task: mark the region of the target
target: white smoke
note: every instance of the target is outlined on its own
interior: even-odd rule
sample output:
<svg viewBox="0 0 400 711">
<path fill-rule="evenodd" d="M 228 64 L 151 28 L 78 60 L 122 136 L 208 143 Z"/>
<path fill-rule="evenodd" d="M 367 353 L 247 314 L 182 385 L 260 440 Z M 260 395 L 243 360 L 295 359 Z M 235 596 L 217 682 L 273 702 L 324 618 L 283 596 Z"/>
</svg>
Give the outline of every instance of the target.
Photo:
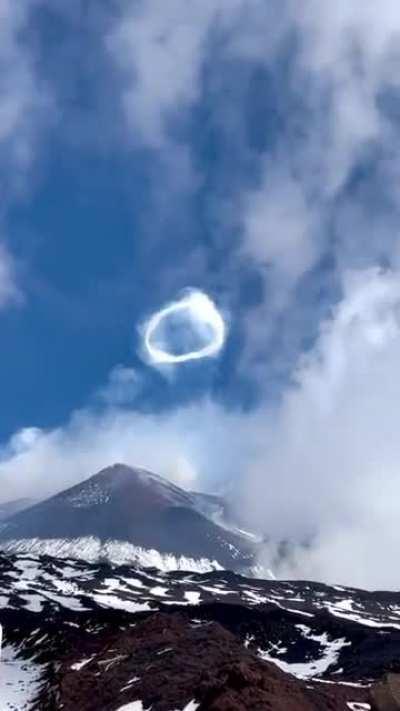
<svg viewBox="0 0 400 711">
<path fill-rule="evenodd" d="M 224 345 L 227 331 L 225 321 L 214 303 L 207 294 L 199 290 L 190 290 L 181 299 L 168 304 L 150 317 L 143 327 L 143 333 L 145 354 L 151 364 L 175 364 L 217 356 L 220 352 Z M 183 349 L 185 352 L 175 352 L 175 348 Z M 195 347 L 187 346 L 196 342 Z"/>
<path fill-rule="evenodd" d="M 280 407 L 273 413 L 264 408 L 253 423 L 259 442 L 247 466 L 237 497 L 242 511 L 268 535 L 269 543 L 264 552 L 263 562 L 270 566 L 275 559 L 275 572 L 281 577 L 295 577 L 345 583 L 362 587 L 398 588 L 400 579 L 395 561 L 400 544 L 399 517 L 400 482 L 399 478 L 400 444 L 398 433 L 400 390 L 399 370 L 400 354 L 400 273 L 371 269 L 347 274 L 343 283 L 344 297 L 323 325 L 315 345 L 308 355 L 300 359 L 292 387 L 288 389 Z M 291 555 L 278 563 L 271 544 L 282 540 L 291 541 Z"/>
</svg>

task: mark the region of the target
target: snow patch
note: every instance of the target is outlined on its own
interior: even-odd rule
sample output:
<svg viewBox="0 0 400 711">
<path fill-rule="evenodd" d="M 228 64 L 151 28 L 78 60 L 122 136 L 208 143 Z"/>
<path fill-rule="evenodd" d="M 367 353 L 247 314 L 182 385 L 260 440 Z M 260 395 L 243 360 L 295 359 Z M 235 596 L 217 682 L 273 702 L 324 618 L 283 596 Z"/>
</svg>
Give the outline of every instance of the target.
<svg viewBox="0 0 400 711">
<path fill-rule="evenodd" d="M 126 683 L 124 687 L 121 688 L 121 693 L 129 689 L 131 686 L 132 685 L 140 680 L 140 677 L 136 676 L 134 676 Z"/>
<path fill-rule="evenodd" d="M 0 689 L 1 711 L 28 711 L 38 690 L 40 681 L 42 667 L 31 661 L 22 660 L 18 658 L 16 649 L 10 645 L 3 646 L 0 664 Z"/>
<path fill-rule="evenodd" d="M 79 671 L 92 661 L 94 659 L 94 655 L 90 657 L 82 660 L 71 665 L 71 670 L 75 671 Z"/>
<path fill-rule="evenodd" d="M 200 601 L 201 594 L 199 592 L 195 591 L 186 591 L 184 594 L 185 599 L 190 603 L 188 604 L 197 605 L 198 605 Z"/>
<path fill-rule="evenodd" d="M 324 648 L 321 656 L 308 662 L 294 663 L 289 663 L 276 657 L 277 652 L 272 646 L 268 651 L 258 650 L 258 654 L 263 660 L 272 662 L 284 671 L 297 677 L 303 679 L 310 679 L 321 675 L 327 671 L 329 667 L 336 663 L 341 649 L 352 644 L 344 638 L 330 641 L 327 634 L 316 635 L 312 634 L 308 628 L 302 625 L 295 625 L 300 628 L 305 638 L 319 643 Z M 283 652 L 279 650 L 278 654 Z"/>
<path fill-rule="evenodd" d="M 100 605 L 104 607 L 110 607 L 108 608 L 123 610 L 130 613 L 133 613 L 152 610 L 148 602 L 139 603 L 129 600 L 124 600 L 116 595 L 99 594 L 95 594 L 92 599 Z"/>
</svg>

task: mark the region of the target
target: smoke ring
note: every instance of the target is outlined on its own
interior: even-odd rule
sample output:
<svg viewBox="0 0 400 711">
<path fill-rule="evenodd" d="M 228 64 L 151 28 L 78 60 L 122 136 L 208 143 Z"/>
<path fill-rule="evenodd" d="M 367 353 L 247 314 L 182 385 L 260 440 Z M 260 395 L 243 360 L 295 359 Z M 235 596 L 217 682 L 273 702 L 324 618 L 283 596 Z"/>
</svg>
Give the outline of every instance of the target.
<svg viewBox="0 0 400 711">
<path fill-rule="evenodd" d="M 202 291 L 192 291 L 180 300 L 169 304 L 151 316 L 145 326 L 144 333 L 144 345 L 151 362 L 161 364 L 177 364 L 193 360 L 216 356 L 224 345 L 226 337 L 226 326 L 223 318 L 213 301 Z M 155 345 L 153 339 L 156 332 L 163 320 L 183 311 L 187 311 L 193 323 L 194 327 L 200 329 L 205 326 L 210 327 L 212 332 L 212 338 L 204 347 L 181 354 L 175 354 L 166 349 Z"/>
</svg>

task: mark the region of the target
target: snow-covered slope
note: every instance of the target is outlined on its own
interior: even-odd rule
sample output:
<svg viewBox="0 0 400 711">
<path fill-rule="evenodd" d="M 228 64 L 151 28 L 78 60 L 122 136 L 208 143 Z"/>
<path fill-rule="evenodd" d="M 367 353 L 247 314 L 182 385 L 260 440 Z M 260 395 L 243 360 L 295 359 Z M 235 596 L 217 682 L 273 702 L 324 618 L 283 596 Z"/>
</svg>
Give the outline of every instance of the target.
<svg viewBox="0 0 400 711">
<path fill-rule="evenodd" d="M 156 568 L 164 572 L 182 570 L 203 573 L 224 568 L 216 561 L 205 558 L 193 558 L 167 553 L 161 553 L 154 549 L 147 549 L 122 541 L 107 540 L 103 542 L 98 538 L 89 535 L 88 537 L 65 539 L 44 539 L 40 538 L 12 539 L 3 543 L 2 548 L 3 552 L 28 553 L 35 555 L 46 555 L 58 558 L 72 558 L 81 559 L 89 562 L 104 561 L 119 565 L 127 564 L 147 568 Z"/>
<path fill-rule="evenodd" d="M 0 528 L 0 546 L 7 551 L 25 551 L 63 556 L 82 557 L 88 560 L 108 559 L 113 562 L 155 565 L 164 569 L 187 567 L 193 570 L 206 570 L 221 567 L 239 570 L 249 569 L 254 563 L 256 542 L 250 537 L 216 522 L 217 517 L 222 520 L 223 505 L 218 497 L 188 492 L 150 472 L 121 465 L 114 465 L 83 482 L 7 519 Z"/>
<path fill-rule="evenodd" d="M 283 611 L 299 618 L 295 634 L 299 639 L 306 639 L 322 647 L 326 647 L 326 640 L 313 638 L 316 621 L 321 618 L 335 620 L 336 624 L 350 624 L 353 628 L 396 632 L 400 640 L 400 593 L 386 592 L 371 592 L 317 583 L 293 581 L 275 581 L 247 578 L 226 570 L 203 572 L 166 571 L 122 565 L 92 564 L 77 560 L 19 554 L 8 555 L 0 554 L 0 609 L 29 609 L 40 613 L 49 602 L 52 610 L 69 609 L 80 611 L 96 608 L 98 604 L 108 607 L 117 607 L 128 611 L 136 604 L 154 610 L 167 605 L 208 604 L 215 602 L 255 609 L 267 606 L 269 610 Z"/>
<path fill-rule="evenodd" d="M 93 684 L 103 684 L 98 693 L 104 694 L 104 711 L 115 711 L 125 704 L 139 701 L 157 711 L 184 708 L 193 698 L 193 685 L 197 679 L 196 695 L 204 692 L 204 669 L 215 669 L 209 655 L 222 665 L 221 689 L 225 685 L 223 667 L 230 654 L 242 664 L 256 665 L 256 676 L 249 676 L 253 688 L 270 663 L 305 685 L 326 682 L 350 703 L 365 703 L 371 679 L 380 678 L 384 671 L 400 669 L 400 593 L 374 593 L 305 582 L 269 581 L 246 578 L 224 570 L 205 573 L 172 572 L 44 557 L 0 554 L 0 621 L 5 631 L 4 664 L 0 664 L 0 689 L 10 708 L 49 710 L 42 699 L 53 699 L 55 686 L 61 682 L 67 711 L 78 692 L 84 697 L 80 710 L 92 709 Z M 168 683 L 157 702 L 152 702 L 152 688 L 165 678 Z M 174 685 L 172 675 L 179 668 L 187 682 Z M 348 708 L 338 703 L 331 706 L 299 706 L 294 709 Z M 107 696 L 107 686 L 120 690 L 115 698 Z M 37 706 L 30 700 L 40 691 L 40 702 Z"/>
</svg>

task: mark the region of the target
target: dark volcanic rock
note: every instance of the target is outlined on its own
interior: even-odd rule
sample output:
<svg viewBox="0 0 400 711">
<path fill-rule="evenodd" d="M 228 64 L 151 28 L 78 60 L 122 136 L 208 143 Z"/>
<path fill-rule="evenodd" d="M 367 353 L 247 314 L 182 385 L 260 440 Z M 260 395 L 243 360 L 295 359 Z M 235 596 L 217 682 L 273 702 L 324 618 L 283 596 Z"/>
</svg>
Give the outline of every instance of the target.
<svg viewBox="0 0 400 711">
<path fill-rule="evenodd" d="M 0 504 L 0 521 L 3 521 L 13 515 L 34 505 L 35 501 L 26 498 L 22 498 Z"/>
<path fill-rule="evenodd" d="M 9 550 L 24 549 L 32 551 L 43 541 L 48 541 L 48 551 L 51 552 L 51 541 L 55 541 L 55 556 L 60 547 L 59 542 L 78 541 L 82 539 L 92 539 L 102 544 L 108 541 L 126 542 L 144 549 L 153 549 L 163 554 L 171 554 L 188 558 L 216 560 L 223 567 L 240 570 L 250 567 L 254 561 L 255 546 L 251 539 L 226 529 L 209 518 L 218 511 L 219 498 L 185 491 L 156 475 L 147 471 L 118 464 L 104 470 L 80 484 L 64 491 L 28 509 L 9 517 L 0 530 L 0 544 Z M 75 545 L 73 554 L 77 555 L 80 547 Z M 82 552 L 85 557 L 85 546 L 81 546 Z"/>
<path fill-rule="evenodd" d="M 343 709 L 347 700 L 365 702 L 369 697 L 366 689 L 347 689 L 334 684 L 327 687 L 302 682 L 283 672 L 271 664 L 262 661 L 242 646 L 239 640 L 217 623 L 194 624 L 178 613 L 166 614 L 156 613 L 135 626 L 112 633 L 107 629 L 88 649 L 76 642 L 72 651 L 62 660 L 53 677 L 53 696 L 64 711 L 97 711 L 112 711 L 136 699 L 142 701 L 144 708 L 150 708 L 154 711 L 169 711 L 183 708 L 193 699 L 199 704 L 199 711 L 267 711 L 338 711 Z M 51 710 L 53 701 L 47 702 L 47 690 L 40 700 L 40 708 Z M 89 651 L 88 662 L 79 668 Z"/>
<path fill-rule="evenodd" d="M 371 689 L 371 697 L 377 711 L 400 711 L 400 674 L 393 674 L 389 673 L 378 683 Z"/>
</svg>

